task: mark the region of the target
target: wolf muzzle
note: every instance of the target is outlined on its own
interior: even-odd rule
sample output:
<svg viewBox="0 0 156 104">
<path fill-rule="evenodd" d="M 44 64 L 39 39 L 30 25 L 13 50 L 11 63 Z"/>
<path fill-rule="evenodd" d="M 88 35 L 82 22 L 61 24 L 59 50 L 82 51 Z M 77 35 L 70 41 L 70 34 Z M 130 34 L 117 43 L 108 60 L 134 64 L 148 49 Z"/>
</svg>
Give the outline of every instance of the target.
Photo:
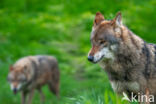
<svg viewBox="0 0 156 104">
<path fill-rule="evenodd" d="M 13 91 L 14 94 L 17 94 L 17 90 L 18 92 L 17 88 L 14 88 Z"/>
</svg>

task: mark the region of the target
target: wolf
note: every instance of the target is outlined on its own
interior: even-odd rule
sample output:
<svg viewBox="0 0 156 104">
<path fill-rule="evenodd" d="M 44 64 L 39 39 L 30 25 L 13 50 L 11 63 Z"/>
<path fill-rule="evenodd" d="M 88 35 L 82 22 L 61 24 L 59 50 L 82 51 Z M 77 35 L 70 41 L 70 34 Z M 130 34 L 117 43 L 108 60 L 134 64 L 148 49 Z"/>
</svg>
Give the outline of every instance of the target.
<svg viewBox="0 0 156 104">
<path fill-rule="evenodd" d="M 51 92 L 55 94 L 58 98 L 59 96 L 59 80 L 60 74 L 57 59 L 51 56 L 41 55 L 37 55 L 35 56 L 27 56 L 22 58 L 17 61 L 16 61 L 14 65 L 10 66 L 10 70 L 7 79 L 8 77 L 9 84 L 10 82 L 11 90 L 16 94 L 17 92 L 21 92 L 21 104 L 31 104 L 33 96 L 35 90 L 38 90 L 40 94 L 42 104 L 43 102 L 44 104 L 44 97 L 43 93 L 41 89 L 44 85 L 48 85 Z M 28 99 L 26 101 L 26 98 L 28 95 Z"/>
<path fill-rule="evenodd" d="M 111 85 L 114 91 L 120 94 L 124 93 L 131 97 L 131 93 L 135 93 L 135 95 L 142 94 L 147 96 L 146 100 L 145 97 L 141 103 L 152 104 L 156 104 L 156 102 L 151 99 L 150 96 L 152 94 L 156 101 L 156 97 L 156 45 L 154 44 L 148 43 L 143 40 L 143 39 L 136 35 L 124 25 L 123 26 L 122 20 L 122 16 L 121 11 L 117 13 L 114 19 L 110 20 L 106 20 L 103 15 L 99 12 L 97 12 L 94 21 L 91 34 L 91 38 L 90 39 L 92 47 L 88 54 L 88 60 L 93 63 L 98 63 L 105 71 L 108 75 Z"/>
</svg>

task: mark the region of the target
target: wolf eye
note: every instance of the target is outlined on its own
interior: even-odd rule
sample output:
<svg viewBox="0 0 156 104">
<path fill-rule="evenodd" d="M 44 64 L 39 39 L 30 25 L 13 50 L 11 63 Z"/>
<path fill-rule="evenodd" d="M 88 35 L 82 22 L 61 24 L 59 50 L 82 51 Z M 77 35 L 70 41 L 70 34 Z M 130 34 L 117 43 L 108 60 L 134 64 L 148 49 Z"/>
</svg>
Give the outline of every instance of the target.
<svg viewBox="0 0 156 104">
<path fill-rule="evenodd" d="M 7 81 L 10 81 L 10 78 L 7 77 Z"/>
<path fill-rule="evenodd" d="M 7 78 L 8 82 L 14 82 L 16 80 L 12 79 Z"/>
<path fill-rule="evenodd" d="M 102 40 L 101 41 L 100 39 L 99 44 L 103 44 L 107 41 Z"/>
<path fill-rule="evenodd" d="M 15 80 L 9 77 L 6 79 L 10 82 L 13 82 Z"/>
<path fill-rule="evenodd" d="M 28 81 L 25 79 L 21 79 L 18 81 L 23 82 Z"/>
</svg>

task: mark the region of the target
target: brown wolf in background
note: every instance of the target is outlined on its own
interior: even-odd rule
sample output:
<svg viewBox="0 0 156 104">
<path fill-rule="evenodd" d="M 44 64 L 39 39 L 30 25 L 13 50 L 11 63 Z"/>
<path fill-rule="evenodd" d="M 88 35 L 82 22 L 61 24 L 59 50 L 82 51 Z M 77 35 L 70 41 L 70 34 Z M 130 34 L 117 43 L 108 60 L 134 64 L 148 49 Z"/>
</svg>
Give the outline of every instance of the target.
<svg viewBox="0 0 156 104">
<path fill-rule="evenodd" d="M 54 93 L 57 96 L 59 96 L 59 72 L 57 60 L 54 57 L 50 56 L 43 56 L 37 55 L 39 56 L 30 56 L 19 59 L 14 65 L 10 67 L 10 71 L 8 75 L 8 82 L 9 80 L 11 87 L 11 91 L 12 89 L 14 93 L 18 93 L 16 92 L 21 91 L 22 96 L 22 104 L 25 104 L 26 102 L 26 97 L 28 94 L 28 104 L 31 104 L 34 91 L 36 88 L 39 92 L 41 97 L 41 101 L 43 104 L 44 100 L 44 96 L 41 90 L 41 87 L 46 84 L 49 86 L 50 91 Z"/>
<path fill-rule="evenodd" d="M 141 103 L 152 104 L 150 103 L 156 104 L 156 101 L 155 102 L 153 101 L 149 101 L 151 96 L 149 95 L 153 95 L 155 99 L 156 100 L 156 45 L 147 43 L 142 39 L 129 30 L 129 29 L 122 24 L 122 17 L 120 11 L 113 20 L 108 20 L 104 19 L 104 17 L 100 12 L 96 13 L 96 14 L 91 34 L 91 41 L 92 47 L 88 55 L 88 60 L 94 63 L 99 63 L 102 68 L 105 69 L 106 73 L 107 73 L 113 89 L 119 94 L 126 93 L 130 98 L 132 92 L 136 94 L 138 97 L 138 93 L 141 94 L 148 96 L 141 101 L 139 102 Z"/>
</svg>

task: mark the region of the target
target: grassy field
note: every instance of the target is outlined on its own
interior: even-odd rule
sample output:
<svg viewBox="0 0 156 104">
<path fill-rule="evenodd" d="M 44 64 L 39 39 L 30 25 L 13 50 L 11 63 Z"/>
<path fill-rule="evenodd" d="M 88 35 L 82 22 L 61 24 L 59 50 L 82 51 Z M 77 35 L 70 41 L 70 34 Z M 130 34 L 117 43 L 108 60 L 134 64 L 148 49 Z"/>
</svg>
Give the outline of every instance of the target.
<svg viewBox="0 0 156 104">
<path fill-rule="evenodd" d="M 9 65 L 13 64 L 16 60 L 24 56 L 31 55 L 42 54 L 46 54 L 55 56 L 58 60 L 61 73 L 61 84 L 60 93 L 61 97 L 58 101 L 55 96 L 51 94 L 46 86 L 44 88 L 44 92 L 46 96 L 46 100 L 45 104 L 128 104 L 130 103 L 121 101 L 121 97 L 117 96 L 113 91 L 108 80 L 107 76 L 103 70 L 97 65 L 87 62 L 87 54 L 91 47 L 90 42 L 90 34 L 94 17 L 96 12 L 100 11 L 104 14 L 106 19 L 111 19 L 115 16 L 116 12 L 121 11 L 123 15 L 123 21 L 130 29 L 148 42 L 156 43 L 156 0 L 101 0 L 98 1 L 92 0 L 45 0 L 0 0 L 0 71 L 0 104 L 20 104 L 20 94 L 14 96 L 10 89 L 9 84 L 6 80 L 9 68 Z M 33 100 L 33 104 L 40 104 L 39 95 L 36 91 L 35 97 Z"/>
</svg>

